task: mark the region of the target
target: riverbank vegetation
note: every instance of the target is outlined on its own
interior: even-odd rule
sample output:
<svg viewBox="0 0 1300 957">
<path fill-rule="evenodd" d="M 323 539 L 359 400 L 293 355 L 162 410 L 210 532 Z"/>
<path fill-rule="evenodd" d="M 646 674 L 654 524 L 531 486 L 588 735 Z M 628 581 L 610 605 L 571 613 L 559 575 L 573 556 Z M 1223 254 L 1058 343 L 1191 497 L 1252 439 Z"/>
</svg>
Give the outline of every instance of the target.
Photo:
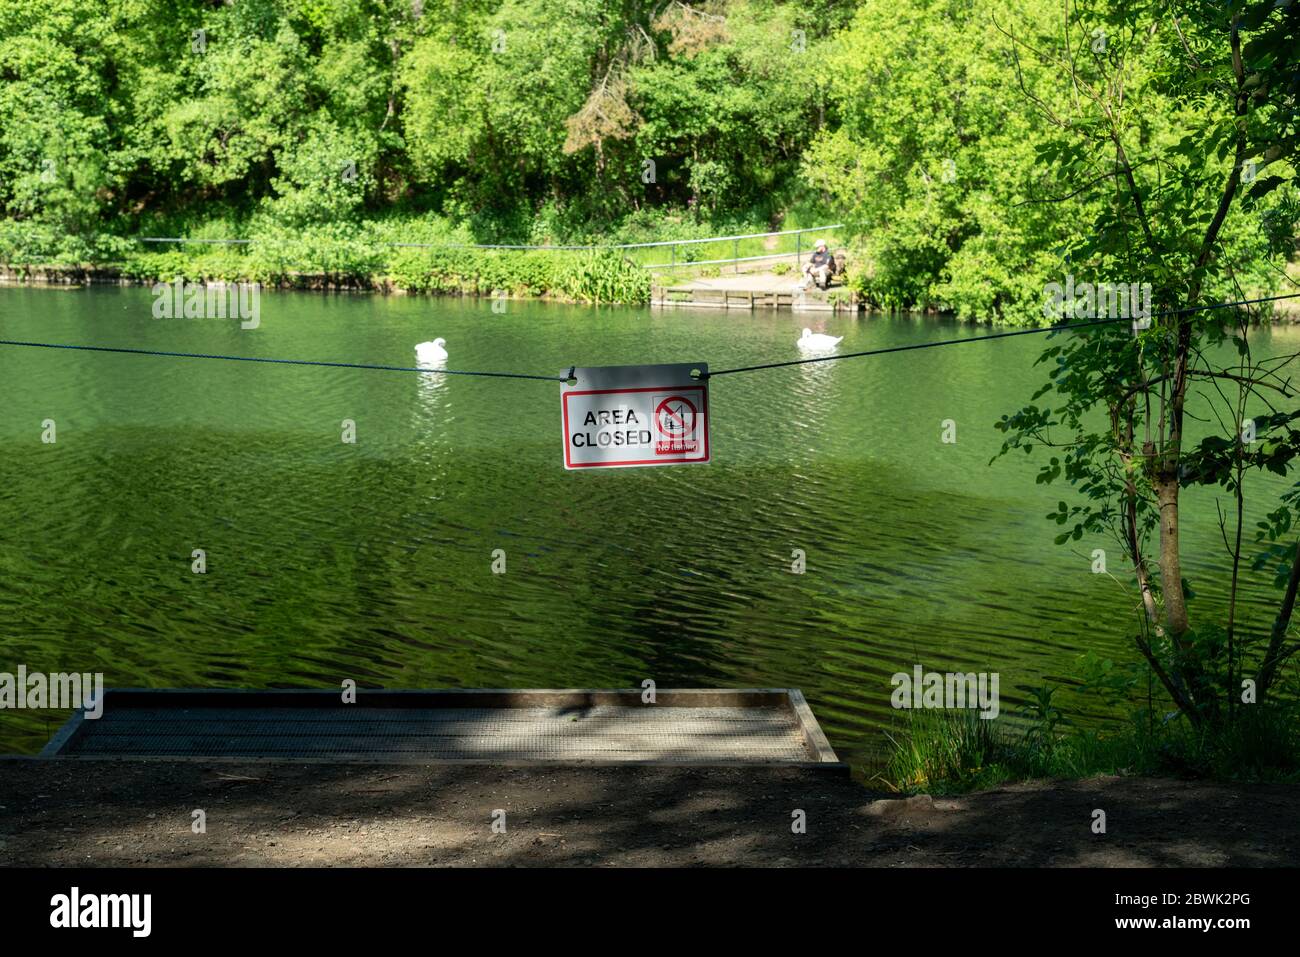
<svg viewBox="0 0 1300 957">
<path fill-rule="evenodd" d="M 1022 93 L 1056 133 L 1036 148 L 1057 192 L 1093 201 L 1093 218 L 1077 226 L 1068 248 L 1073 261 L 1099 277 L 1143 276 L 1166 309 L 1136 327 L 1093 326 L 1043 350 L 1045 381 L 1028 403 L 996 424 L 1006 437 L 1000 455 L 1040 453 L 1038 483 L 1066 483 L 1071 498 L 1046 517 L 1059 528 L 1058 545 L 1098 536 L 1112 545 L 1092 552 L 1092 572 L 1111 574 L 1122 587 L 1119 599 L 1134 615 L 1133 660 L 1119 667 L 1091 667 L 1095 688 L 1130 702 L 1144 687 L 1149 704 L 1126 733 L 1065 732 L 1050 693 L 1038 692 L 1027 735 L 1013 740 L 969 723 L 931 723 L 895 754 L 897 775 L 958 779 L 971 768 L 995 766 L 1005 773 L 1082 773 L 1126 767 L 1149 771 L 1181 766 L 1217 776 L 1246 777 L 1298 771 L 1295 661 L 1300 650 L 1293 618 L 1300 581 L 1300 484 L 1291 484 L 1300 447 L 1300 414 L 1292 381 L 1298 352 L 1257 356 L 1248 332 L 1258 307 L 1218 308 L 1223 299 L 1247 299 L 1271 253 L 1294 244 L 1293 228 L 1241 244 L 1231 225 L 1255 218 L 1262 224 L 1292 201 L 1293 170 L 1300 153 L 1296 92 L 1300 87 L 1300 14 L 1261 3 L 1234 3 L 1225 9 L 1191 5 L 1166 38 L 1167 7 L 1137 3 L 1111 14 L 1103 46 L 1027 33 L 1017 35 L 1017 56 L 1059 66 L 1036 77 L 1022 74 Z M 1173 141 L 1129 110 L 1130 94 L 1146 85 L 1168 101 L 1163 115 L 1200 114 L 1204 118 Z M 1217 563 L 1198 555 L 1201 578 L 1194 583 L 1180 533 L 1190 521 L 1220 530 L 1223 550 Z M 1276 593 L 1269 602 L 1242 604 L 1239 584 L 1249 568 L 1273 576 Z M 1197 614 L 1197 593 L 1222 598 L 1213 614 Z M 1107 568 L 1107 551 L 1123 560 Z"/>
<path fill-rule="evenodd" d="M 1142 328 L 1095 327 L 1043 352 L 1048 379 L 1027 405 L 997 424 L 1007 437 L 1000 454 L 1046 450 L 1038 482 L 1066 481 L 1077 496 L 1048 517 L 1060 527 L 1059 544 L 1094 533 L 1111 539 L 1131 574 L 1137 626 L 1133 645 L 1178 713 L 1199 730 L 1226 726 L 1265 703 L 1300 647 L 1291 630 L 1300 572 L 1296 534 L 1300 486 L 1282 487 L 1260 475 L 1291 477 L 1300 447 L 1300 414 L 1292 381 L 1297 354 L 1257 357 L 1247 334 L 1255 309 L 1215 309 L 1223 295 L 1245 299 L 1250 288 L 1244 275 L 1257 261 L 1224 234 L 1234 216 L 1258 215 L 1264 200 L 1291 186 L 1288 164 L 1300 157 L 1295 92 L 1300 85 L 1300 16 L 1275 17 L 1263 4 L 1237 4 L 1228 20 L 1210 8 L 1189 14 L 1181 26 L 1203 42 L 1153 59 L 1163 7 L 1131 6 L 1113 22 L 1119 36 L 1104 59 L 1041 38 L 1025 44 L 1037 56 L 1056 56 L 1072 73 L 1045 77 L 1025 93 L 1036 104 L 1064 85 L 1078 95 L 1071 116 L 1041 106 L 1060 137 L 1042 148 L 1059 188 L 1082 195 L 1104 194 L 1093 221 L 1078 232 L 1071 251 L 1101 276 L 1144 275 L 1158 302 L 1176 304 Z M 1147 72 L 1159 87 L 1195 98 L 1210 121 L 1148 157 L 1160 176 L 1138 169 L 1140 132 L 1126 124 L 1124 102 L 1133 74 Z M 1196 622 L 1179 532 L 1193 503 L 1216 509 L 1204 519 L 1221 529 L 1225 556 L 1215 581 L 1226 599 L 1226 619 Z M 1245 564 L 1276 572 L 1277 602 L 1269 609 L 1241 609 L 1237 589 Z M 1186 498 L 1184 489 L 1212 488 L 1215 495 Z"/>
<path fill-rule="evenodd" d="M 1074 3 L 1066 15 L 1048 0 L 918 0 L 914 3 L 748 0 L 643 3 L 626 0 L 250 0 L 216 5 L 200 0 L 0 0 L 0 261 L 19 268 L 68 263 L 121 265 L 127 275 L 190 275 L 300 282 L 307 273 L 361 286 L 436 291 L 496 289 L 582 298 L 589 284 L 641 302 L 649 288 L 611 258 L 480 256 L 438 255 L 424 268 L 382 242 L 612 245 L 846 222 L 851 286 L 871 306 L 955 311 L 964 318 L 1024 325 L 1043 323 L 1043 288 L 1083 265 L 1076 233 L 1113 203 L 1113 189 L 1059 190 L 1058 163 L 1078 162 L 1113 187 L 1094 157 L 1080 158 L 1052 118 L 1072 117 L 1079 90 L 1058 82 L 1062 63 L 1042 51 L 1063 32 L 1097 64 L 1109 64 L 1127 41 L 1125 3 Z M 1141 56 L 1126 56 L 1119 113 L 1134 176 L 1177 189 L 1165 153 L 1224 121 L 1204 88 L 1172 85 L 1165 63 L 1213 42 L 1216 20 L 1191 3 L 1150 17 Z M 1300 209 L 1287 156 L 1269 170 L 1288 181 L 1247 208 L 1231 209 L 1217 243 L 1244 289 L 1267 293 L 1279 288 Z M 235 253 L 186 244 L 162 259 L 139 236 L 254 239 L 260 248 Z M 1226 294 L 1228 280 L 1216 270 L 1205 291 Z M 1213 151 L 1200 160 L 1224 170 L 1233 158 Z"/>
<path fill-rule="evenodd" d="M 1079 726 L 1056 704 L 1054 688 L 1031 689 L 1028 704 L 1013 721 L 982 719 L 973 711 L 916 711 L 889 733 L 889 751 L 875 780 L 898 792 L 955 793 L 1044 778 L 1071 779 L 1107 775 L 1168 776 L 1246 782 L 1300 782 L 1300 714 L 1293 703 L 1271 704 L 1244 712 L 1234 721 L 1196 727 L 1170 714 L 1143 707 L 1104 725 Z"/>
</svg>

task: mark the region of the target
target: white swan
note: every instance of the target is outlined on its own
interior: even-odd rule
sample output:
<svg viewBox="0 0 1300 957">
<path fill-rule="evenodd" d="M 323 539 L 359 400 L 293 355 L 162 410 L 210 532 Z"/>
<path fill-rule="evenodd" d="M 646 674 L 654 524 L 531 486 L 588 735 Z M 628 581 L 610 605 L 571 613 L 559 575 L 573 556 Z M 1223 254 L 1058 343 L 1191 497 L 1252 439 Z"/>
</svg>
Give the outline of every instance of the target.
<svg viewBox="0 0 1300 957">
<path fill-rule="evenodd" d="M 812 351 L 825 351 L 834 349 L 844 337 L 835 337 L 819 333 L 815 334 L 808 328 L 803 328 L 801 337 L 796 343 L 801 350 Z"/>
<path fill-rule="evenodd" d="M 417 360 L 423 363 L 433 363 L 445 361 L 448 357 L 448 353 L 444 347 L 446 340 L 442 338 L 438 338 L 430 342 L 418 343 L 415 348 Z"/>
</svg>

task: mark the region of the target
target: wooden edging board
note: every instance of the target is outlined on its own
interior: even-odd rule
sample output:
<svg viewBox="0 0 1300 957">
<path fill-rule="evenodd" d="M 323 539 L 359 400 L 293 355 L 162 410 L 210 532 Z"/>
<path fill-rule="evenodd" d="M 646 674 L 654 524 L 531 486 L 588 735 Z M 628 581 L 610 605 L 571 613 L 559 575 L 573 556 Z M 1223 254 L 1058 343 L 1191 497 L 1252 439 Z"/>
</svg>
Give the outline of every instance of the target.
<svg viewBox="0 0 1300 957">
<path fill-rule="evenodd" d="M 653 705 L 642 701 L 642 689 L 438 689 L 398 690 L 358 688 L 352 708 L 419 709 L 446 709 L 577 708 L 598 706 L 700 708 L 778 708 L 789 711 L 801 735 L 809 760 L 774 763 L 712 758 L 673 760 L 581 760 L 582 765 L 679 766 L 683 765 L 799 767 L 848 773 L 848 766 L 840 762 L 801 692 L 795 689 L 657 689 Z M 249 690 L 233 689 L 164 689 L 118 688 L 104 691 L 103 711 L 137 708 L 175 708 L 179 711 L 194 708 L 339 708 L 341 691 L 308 689 Z M 368 763 L 494 764 L 505 766 L 560 765 L 575 763 L 556 760 L 406 757 L 389 753 L 340 759 L 331 757 L 191 756 L 102 755 L 74 754 L 74 744 L 93 729 L 94 722 L 79 708 L 51 739 L 39 757 L 78 760 L 184 760 L 188 761 L 328 763 L 341 761 Z"/>
</svg>

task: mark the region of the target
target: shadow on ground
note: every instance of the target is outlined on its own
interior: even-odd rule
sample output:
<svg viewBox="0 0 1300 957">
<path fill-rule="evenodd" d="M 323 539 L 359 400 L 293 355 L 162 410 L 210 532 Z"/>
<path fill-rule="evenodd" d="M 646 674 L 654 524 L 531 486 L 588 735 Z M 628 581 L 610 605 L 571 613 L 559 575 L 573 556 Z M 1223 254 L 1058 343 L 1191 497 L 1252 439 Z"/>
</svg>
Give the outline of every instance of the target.
<svg viewBox="0 0 1300 957">
<path fill-rule="evenodd" d="M 336 866 L 1276 866 L 1300 863 L 1300 821 L 1294 813 L 1298 789 L 1289 785 L 1238 786 L 1157 779 L 1097 778 L 1074 782 L 1038 782 L 953 798 L 895 798 L 872 793 L 847 779 L 791 768 L 733 768 L 402 766 L 242 762 L 37 760 L 0 758 L 0 863 L 13 866 Z M 1106 811 L 1106 834 L 1092 833 L 1095 809 Z M 195 809 L 206 814 L 206 833 L 192 832 Z M 795 811 L 804 811 L 807 833 L 794 833 Z M 505 833 L 493 832 L 496 811 L 504 811 Z"/>
</svg>

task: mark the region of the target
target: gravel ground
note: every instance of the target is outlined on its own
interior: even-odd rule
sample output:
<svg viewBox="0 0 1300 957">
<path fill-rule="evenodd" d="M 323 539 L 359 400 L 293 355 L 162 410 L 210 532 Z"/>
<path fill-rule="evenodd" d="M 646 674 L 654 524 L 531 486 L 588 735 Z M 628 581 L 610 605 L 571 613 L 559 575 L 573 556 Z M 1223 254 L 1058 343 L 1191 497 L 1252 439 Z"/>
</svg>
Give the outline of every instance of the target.
<svg viewBox="0 0 1300 957">
<path fill-rule="evenodd" d="M 1240 786 L 1160 779 L 1103 777 L 1069 782 L 1033 782 L 953 798 L 893 797 L 870 792 L 851 780 L 794 769 L 736 768 L 404 766 L 166 761 L 76 761 L 0 758 L 0 864 L 46 866 L 939 866 L 1294 866 L 1300 863 L 1300 788 L 1290 785 Z M 1106 834 L 1092 833 L 1094 808 L 1106 811 Z M 194 809 L 206 813 L 206 833 L 193 833 Z M 793 833 L 796 810 L 804 811 L 807 833 Z M 505 833 L 493 832 L 496 811 L 504 811 Z"/>
</svg>

